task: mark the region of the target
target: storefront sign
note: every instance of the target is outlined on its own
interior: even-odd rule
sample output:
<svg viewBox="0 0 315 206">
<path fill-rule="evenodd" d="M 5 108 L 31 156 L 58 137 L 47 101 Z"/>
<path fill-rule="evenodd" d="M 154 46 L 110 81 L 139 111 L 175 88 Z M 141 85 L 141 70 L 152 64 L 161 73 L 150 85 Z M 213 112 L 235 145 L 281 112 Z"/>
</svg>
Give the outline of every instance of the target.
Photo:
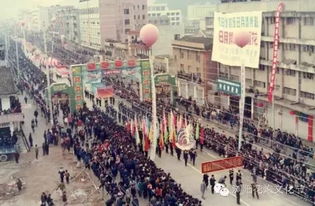
<svg viewBox="0 0 315 206">
<path fill-rule="evenodd" d="M 241 92 L 241 87 L 240 83 L 230 81 L 221 79 L 218 79 L 217 84 L 217 90 L 228 94 L 240 96 Z"/>
<path fill-rule="evenodd" d="M 82 68 L 84 66 L 80 65 L 74 65 L 76 66 L 71 66 L 73 88 L 74 86 L 74 92 L 75 110 L 77 111 L 83 107 L 83 91 Z"/>
<path fill-rule="evenodd" d="M 260 48 L 261 35 L 262 21 L 262 12 L 252 12 L 230 13 L 225 14 L 216 12 L 214 16 L 214 32 L 213 45 L 212 60 L 219 62 L 226 65 L 233 66 L 241 66 L 243 62 L 246 67 L 258 68 L 259 64 Z"/>
</svg>

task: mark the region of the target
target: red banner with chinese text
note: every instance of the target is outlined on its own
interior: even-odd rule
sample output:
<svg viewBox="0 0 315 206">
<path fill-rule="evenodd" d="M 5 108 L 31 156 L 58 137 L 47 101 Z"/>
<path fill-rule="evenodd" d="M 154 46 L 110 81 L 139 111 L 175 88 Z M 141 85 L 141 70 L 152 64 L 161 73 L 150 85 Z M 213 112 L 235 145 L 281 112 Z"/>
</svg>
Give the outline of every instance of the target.
<svg viewBox="0 0 315 206">
<path fill-rule="evenodd" d="M 278 53 L 279 47 L 280 29 L 280 15 L 284 7 L 284 3 L 281 2 L 278 6 L 276 13 L 275 20 L 274 34 L 273 51 L 272 67 L 271 72 L 269 85 L 268 96 L 268 101 L 271 103 L 273 100 L 273 95 L 275 80 L 277 64 L 278 64 Z"/>
<path fill-rule="evenodd" d="M 233 157 L 220 160 L 215 161 L 207 162 L 201 164 L 202 173 L 206 173 L 211 172 L 228 169 L 232 168 L 239 167 L 243 166 L 243 158 L 240 156 L 235 156 L 237 157 Z"/>
</svg>

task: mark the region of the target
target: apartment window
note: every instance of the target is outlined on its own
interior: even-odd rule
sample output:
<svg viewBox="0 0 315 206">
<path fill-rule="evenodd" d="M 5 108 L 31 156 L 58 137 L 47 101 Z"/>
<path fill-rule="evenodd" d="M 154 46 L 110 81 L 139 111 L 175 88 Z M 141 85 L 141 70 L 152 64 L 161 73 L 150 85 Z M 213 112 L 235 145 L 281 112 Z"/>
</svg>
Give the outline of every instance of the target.
<svg viewBox="0 0 315 206">
<path fill-rule="evenodd" d="M 124 14 L 129 14 L 129 9 L 124 9 Z"/>
<path fill-rule="evenodd" d="M 283 89 L 284 94 L 291 95 L 291 96 L 295 96 L 296 94 L 296 89 L 288 88 L 289 87 L 284 87 L 284 91 Z"/>
<path fill-rule="evenodd" d="M 199 62 L 200 62 L 200 54 L 199 56 L 198 52 L 196 52 L 196 61 Z"/>
<path fill-rule="evenodd" d="M 142 15 L 142 19 L 145 20 L 145 15 Z"/>
<path fill-rule="evenodd" d="M 184 52 L 180 52 L 180 58 L 183 59 L 184 57 Z"/>
<path fill-rule="evenodd" d="M 142 10 L 146 9 L 145 8 L 145 5 L 142 5 Z"/>
<path fill-rule="evenodd" d="M 291 51 L 294 51 L 296 48 L 295 44 L 290 44 L 289 47 Z"/>
<path fill-rule="evenodd" d="M 171 13 L 167 13 L 167 16 L 171 15 L 169 14 Z"/>
<path fill-rule="evenodd" d="M 312 53 L 315 51 L 314 47 L 315 48 L 314 46 L 303 46 L 303 52 L 308 52 Z"/>
<path fill-rule="evenodd" d="M 288 17 L 286 20 L 286 23 L 289 24 L 294 24 L 295 20 L 296 19 L 292 17 Z"/>
<path fill-rule="evenodd" d="M 266 83 L 261 81 L 256 80 L 255 79 L 254 84 L 255 87 L 266 88 Z"/>
<path fill-rule="evenodd" d="M 305 72 L 303 72 L 303 77 L 304 79 L 308 79 L 313 80 L 314 78 L 314 74 Z"/>
<path fill-rule="evenodd" d="M 270 19 L 270 24 L 274 24 L 275 23 L 275 19 L 276 18 L 272 17 Z"/>
<path fill-rule="evenodd" d="M 134 15 L 134 19 L 136 19 L 136 15 Z"/>
<path fill-rule="evenodd" d="M 287 68 L 286 73 L 287 76 L 291 76 L 295 77 L 296 73 L 296 71 L 295 70 L 288 69 Z"/>
<path fill-rule="evenodd" d="M 130 20 L 129 19 L 125 19 L 125 25 L 129 25 L 130 24 Z"/>
<path fill-rule="evenodd" d="M 180 64 L 180 70 L 183 71 L 184 69 L 184 64 Z"/>
<path fill-rule="evenodd" d="M 130 29 L 125 29 L 125 34 L 128 34 L 130 31 Z"/>
<path fill-rule="evenodd" d="M 264 71 L 266 66 L 264 65 L 260 65 L 259 68 L 259 70 Z"/>
<path fill-rule="evenodd" d="M 176 20 L 179 20 L 181 18 L 177 17 L 176 16 Z"/>
<path fill-rule="evenodd" d="M 315 94 L 313 93 L 312 93 L 301 91 L 300 93 L 300 97 L 303 98 L 314 100 L 315 98 Z"/>
<path fill-rule="evenodd" d="M 310 26 L 314 25 L 314 18 L 312 17 L 304 17 L 304 25 L 309 25 Z"/>
<path fill-rule="evenodd" d="M 179 15 L 179 12 L 177 12 L 176 15 Z"/>
</svg>

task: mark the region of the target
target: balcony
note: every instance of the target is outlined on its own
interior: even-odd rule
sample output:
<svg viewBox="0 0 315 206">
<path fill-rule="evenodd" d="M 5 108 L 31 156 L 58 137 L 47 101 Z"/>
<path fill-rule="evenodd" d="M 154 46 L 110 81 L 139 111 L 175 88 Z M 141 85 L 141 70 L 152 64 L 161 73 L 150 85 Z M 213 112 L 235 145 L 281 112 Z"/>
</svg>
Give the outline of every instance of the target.
<svg viewBox="0 0 315 206">
<path fill-rule="evenodd" d="M 177 73 L 177 77 L 181 79 L 183 79 L 187 81 L 190 81 L 196 83 L 201 84 L 202 82 L 200 75 L 200 73 L 196 74 L 192 73 L 187 73 L 183 71 L 178 71 Z"/>
</svg>

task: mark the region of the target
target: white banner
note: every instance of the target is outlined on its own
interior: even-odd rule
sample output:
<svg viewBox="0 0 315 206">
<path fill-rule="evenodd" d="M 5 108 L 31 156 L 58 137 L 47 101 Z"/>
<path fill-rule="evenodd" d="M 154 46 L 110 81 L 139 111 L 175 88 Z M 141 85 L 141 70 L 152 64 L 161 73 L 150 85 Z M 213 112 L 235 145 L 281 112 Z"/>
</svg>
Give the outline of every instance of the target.
<svg viewBox="0 0 315 206">
<path fill-rule="evenodd" d="M 260 48 L 261 37 L 262 19 L 262 12 L 258 12 L 253 12 L 229 13 L 228 14 L 218 13 L 216 12 L 214 16 L 214 32 L 213 43 L 212 60 L 219 62 L 226 65 L 233 66 L 241 66 L 243 61 L 245 67 L 258 68 L 259 64 Z"/>
</svg>

